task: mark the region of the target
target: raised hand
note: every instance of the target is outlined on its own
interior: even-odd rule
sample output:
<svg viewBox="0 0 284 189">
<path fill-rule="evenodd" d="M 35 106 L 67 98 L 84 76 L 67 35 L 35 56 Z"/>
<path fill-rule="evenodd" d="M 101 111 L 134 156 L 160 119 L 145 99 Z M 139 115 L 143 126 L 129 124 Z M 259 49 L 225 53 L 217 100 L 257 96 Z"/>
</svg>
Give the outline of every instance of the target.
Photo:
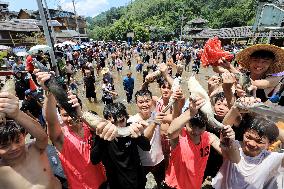
<svg viewBox="0 0 284 189">
<path fill-rule="evenodd" d="M 148 123 L 144 122 L 136 122 L 134 123 L 133 123 L 129 126 L 128 126 L 130 129 L 130 133 L 131 133 L 130 137 L 135 138 L 137 138 L 143 134 L 144 130 L 148 125 Z"/>
<path fill-rule="evenodd" d="M 222 73 L 222 80 L 224 84 L 228 84 L 233 85 L 236 81 L 236 79 L 235 74 L 228 72 L 224 73 Z"/>
<path fill-rule="evenodd" d="M 96 133 L 99 137 L 105 139 L 103 140 L 111 141 L 115 138 L 116 138 L 118 134 L 117 127 L 118 126 L 116 126 L 110 122 L 101 122 L 101 123 L 97 125 L 96 129 Z"/>
<path fill-rule="evenodd" d="M 9 93 L 5 92 L 1 92 L 0 95 L 0 112 L 4 113 L 8 117 L 14 119 L 17 117 L 20 111 L 19 106 L 19 99 L 15 96 Z"/>
<path fill-rule="evenodd" d="M 198 110 L 205 104 L 205 100 L 204 99 L 200 97 L 196 97 L 195 99 L 190 98 L 190 107 L 189 105 L 190 112 L 190 116 L 193 117 L 197 114 Z"/>
</svg>

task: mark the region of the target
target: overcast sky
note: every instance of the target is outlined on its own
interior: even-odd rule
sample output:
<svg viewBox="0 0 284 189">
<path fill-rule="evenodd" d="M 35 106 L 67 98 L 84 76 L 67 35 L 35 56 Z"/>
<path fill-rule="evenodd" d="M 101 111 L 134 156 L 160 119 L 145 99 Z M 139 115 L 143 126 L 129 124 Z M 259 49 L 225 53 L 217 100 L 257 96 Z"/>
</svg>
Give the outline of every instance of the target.
<svg viewBox="0 0 284 189">
<path fill-rule="evenodd" d="M 126 5 L 132 0 L 75 0 L 75 4 L 77 13 L 78 15 L 89 16 L 93 17 L 104 11 L 108 10 L 112 7 L 116 7 Z M 9 4 L 9 10 L 15 11 L 19 11 L 20 9 L 37 10 L 38 10 L 37 1 L 38 0 L 0 0 L 2 2 L 8 2 Z M 57 8 L 59 4 L 63 9 L 69 11 L 73 11 L 73 9 L 72 0 L 46 0 L 47 3 L 49 8 Z M 42 0 L 42 1 L 44 5 L 44 0 Z"/>
</svg>

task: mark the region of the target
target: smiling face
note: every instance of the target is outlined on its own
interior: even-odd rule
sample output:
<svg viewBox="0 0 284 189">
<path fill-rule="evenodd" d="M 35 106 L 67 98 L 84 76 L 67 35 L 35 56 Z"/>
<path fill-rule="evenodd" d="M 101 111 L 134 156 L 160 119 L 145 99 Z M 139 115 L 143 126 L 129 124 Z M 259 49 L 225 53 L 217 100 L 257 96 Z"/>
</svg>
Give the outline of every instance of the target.
<svg viewBox="0 0 284 189">
<path fill-rule="evenodd" d="M 264 150 L 268 148 L 269 146 L 269 142 L 268 138 L 264 136 L 260 137 L 258 133 L 254 130 L 250 129 L 244 133 L 243 140 L 243 146 L 242 148 L 245 155 L 252 157 L 254 157 L 260 154 L 262 150 Z"/>
<path fill-rule="evenodd" d="M 260 50 L 253 52 L 250 56 L 250 66 L 249 68 L 252 75 L 255 79 L 259 79 L 260 78 L 266 73 L 270 66 L 272 66 L 272 65 L 275 60 L 275 55 L 273 52 L 266 50 Z"/>
<path fill-rule="evenodd" d="M 250 72 L 255 75 L 261 75 L 265 74 L 271 65 L 272 63 L 273 65 L 274 60 L 271 58 L 252 57 L 250 59 Z"/>
<path fill-rule="evenodd" d="M 172 93 L 171 88 L 171 87 L 166 81 L 160 88 L 162 94 L 162 98 L 165 99 L 169 99 Z"/>
<path fill-rule="evenodd" d="M 143 115 L 149 117 L 147 116 L 151 115 L 151 109 L 152 105 L 153 101 L 152 103 L 152 99 L 151 97 L 147 95 L 148 96 L 137 96 L 137 101 L 136 99 L 137 106 L 139 110 L 139 112 Z"/>
<path fill-rule="evenodd" d="M 12 161 L 17 159 L 22 156 L 24 152 L 25 154 L 25 138 L 24 134 L 19 134 L 18 138 L 17 136 L 13 141 L 10 141 L 3 143 L 0 144 L 0 158 L 6 161 Z"/>
</svg>

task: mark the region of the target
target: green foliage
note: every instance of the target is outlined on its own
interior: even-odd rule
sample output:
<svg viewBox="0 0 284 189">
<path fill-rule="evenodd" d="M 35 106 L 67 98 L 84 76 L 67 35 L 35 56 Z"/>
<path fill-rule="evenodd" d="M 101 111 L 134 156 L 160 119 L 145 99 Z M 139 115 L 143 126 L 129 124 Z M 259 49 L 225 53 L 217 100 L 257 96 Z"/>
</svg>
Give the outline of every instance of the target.
<svg viewBox="0 0 284 189">
<path fill-rule="evenodd" d="M 191 20 L 198 17 L 201 17 L 209 21 L 207 25 L 212 28 L 231 27 L 236 27 L 249 25 L 253 24 L 256 11 L 256 0 L 137 0 L 125 7 L 113 8 L 93 18 L 87 18 L 89 25 L 89 36 L 95 40 L 126 40 L 127 36 L 127 32 L 135 32 L 135 40 L 147 41 L 152 40 L 156 41 L 161 40 L 171 40 L 179 37 L 182 23 L 181 18 L 181 14 L 185 17 L 183 27 Z"/>
</svg>

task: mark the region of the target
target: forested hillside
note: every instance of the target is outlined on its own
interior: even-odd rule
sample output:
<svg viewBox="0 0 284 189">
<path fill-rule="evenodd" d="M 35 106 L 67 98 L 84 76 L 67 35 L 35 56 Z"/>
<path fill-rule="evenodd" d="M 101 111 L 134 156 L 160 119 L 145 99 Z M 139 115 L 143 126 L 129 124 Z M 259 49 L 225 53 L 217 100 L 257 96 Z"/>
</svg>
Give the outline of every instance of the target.
<svg viewBox="0 0 284 189">
<path fill-rule="evenodd" d="M 209 20 L 208 27 L 212 28 L 233 27 L 252 25 L 256 12 L 257 0 L 135 0 L 133 3 L 123 7 L 114 8 L 102 13 L 94 18 L 88 18 L 89 26 L 89 31 L 90 37 L 96 40 L 126 40 L 126 33 L 132 30 L 135 34 L 135 40 L 140 40 L 144 41 L 153 40 L 171 40 L 179 37 L 182 22 L 181 19 L 183 14 L 184 20 L 184 27 L 190 20 L 199 17 Z"/>
</svg>

